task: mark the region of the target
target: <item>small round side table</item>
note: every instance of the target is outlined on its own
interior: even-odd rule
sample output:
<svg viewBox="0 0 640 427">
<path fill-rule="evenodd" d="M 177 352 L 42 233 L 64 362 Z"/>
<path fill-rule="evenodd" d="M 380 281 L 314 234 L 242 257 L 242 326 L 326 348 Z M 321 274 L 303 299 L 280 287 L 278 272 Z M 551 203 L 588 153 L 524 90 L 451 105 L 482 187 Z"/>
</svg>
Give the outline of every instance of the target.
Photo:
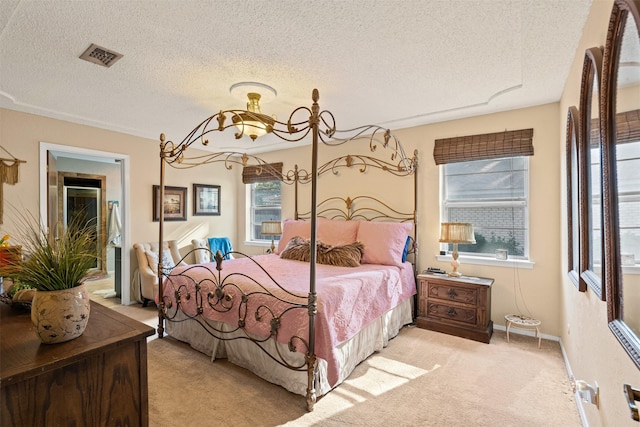
<svg viewBox="0 0 640 427">
<path fill-rule="evenodd" d="M 522 315 L 510 314 L 505 315 L 506 325 L 506 330 L 507 342 L 509 342 L 509 332 L 511 327 L 523 328 L 528 329 L 535 329 L 536 332 L 534 336 L 538 338 L 538 349 L 541 345 L 541 339 L 539 327 L 541 325 L 541 321 L 527 316 Z"/>
</svg>

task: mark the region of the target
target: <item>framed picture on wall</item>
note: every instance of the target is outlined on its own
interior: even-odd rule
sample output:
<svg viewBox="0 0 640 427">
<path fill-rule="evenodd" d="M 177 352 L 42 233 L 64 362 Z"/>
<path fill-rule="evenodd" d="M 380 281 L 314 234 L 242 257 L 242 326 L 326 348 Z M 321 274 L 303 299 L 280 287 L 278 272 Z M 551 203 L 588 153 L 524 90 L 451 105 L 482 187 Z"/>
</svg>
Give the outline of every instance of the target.
<svg viewBox="0 0 640 427">
<path fill-rule="evenodd" d="M 221 202 L 220 187 L 219 185 L 193 184 L 193 215 L 220 215 L 220 206 Z"/>
<path fill-rule="evenodd" d="M 186 207 L 187 205 L 187 187 L 179 187 L 165 186 L 164 197 L 161 204 L 160 199 L 160 185 L 153 185 L 153 221 L 159 221 L 160 217 L 160 206 L 163 206 L 164 218 L 165 221 L 186 221 L 187 217 Z"/>
</svg>

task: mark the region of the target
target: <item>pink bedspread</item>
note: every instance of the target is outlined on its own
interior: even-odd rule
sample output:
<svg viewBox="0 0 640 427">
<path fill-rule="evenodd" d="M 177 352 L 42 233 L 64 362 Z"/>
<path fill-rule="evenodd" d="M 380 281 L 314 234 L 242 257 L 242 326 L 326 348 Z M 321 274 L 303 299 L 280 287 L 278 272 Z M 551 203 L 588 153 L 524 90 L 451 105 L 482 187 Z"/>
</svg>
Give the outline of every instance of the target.
<svg viewBox="0 0 640 427">
<path fill-rule="evenodd" d="M 406 263 L 401 267 L 364 264 L 356 268 L 316 265 L 317 313 L 315 323 L 315 354 L 328 362 L 328 381 L 333 386 L 337 382 L 339 369 L 334 349 L 352 337 L 371 322 L 416 293 L 412 267 L 410 263 Z M 289 302 L 306 305 L 309 289 L 310 263 L 282 259 L 275 255 L 262 255 L 253 257 L 268 274 L 248 258 L 242 258 L 223 261 L 221 276 L 225 283 L 237 285 L 244 293 L 259 292 L 260 288 L 250 278 L 265 286 L 274 294 Z M 271 317 L 264 308 L 259 310 L 264 319 L 256 320 L 254 314 L 261 304 L 267 305 L 281 320 L 278 332 L 278 341 L 286 344 L 293 335 L 308 340 L 308 312 L 305 308 L 286 311 L 288 304 L 254 293 L 248 299 L 245 330 L 260 337 L 268 336 L 271 328 L 269 321 Z M 202 284 L 201 295 L 206 296 L 210 290 L 215 290 L 215 283 L 207 279 L 215 269 L 215 263 L 174 268 L 164 286 L 164 299 L 175 303 L 175 291 L 185 286 L 180 292 L 183 311 L 191 315 L 196 315 L 196 300 L 193 296 L 194 281 Z M 205 301 L 203 315 L 208 319 L 238 325 L 240 293 L 235 286 L 226 286 L 224 291 L 233 296 L 233 303 L 226 303 L 230 310 L 225 310 L 222 302 L 213 309 Z M 274 286 L 274 281 L 297 296 L 292 296 Z M 191 298 L 186 298 L 186 289 L 190 289 Z M 299 346 L 297 351 L 307 351 Z"/>
</svg>

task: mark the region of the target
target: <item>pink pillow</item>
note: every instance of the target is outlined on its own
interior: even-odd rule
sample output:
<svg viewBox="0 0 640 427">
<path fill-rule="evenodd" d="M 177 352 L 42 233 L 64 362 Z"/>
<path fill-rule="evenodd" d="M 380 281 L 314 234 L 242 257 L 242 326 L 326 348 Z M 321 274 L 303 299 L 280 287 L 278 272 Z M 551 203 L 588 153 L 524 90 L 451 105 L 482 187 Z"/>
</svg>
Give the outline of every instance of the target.
<svg viewBox="0 0 640 427">
<path fill-rule="evenodd" d="M 299 236 L 306 239 L 310 239 L 310 222 L 302 220 L 284 219 L 282 226 L 282 234 L 278 243 L 276 250 L 276 254 L 280 254 L 284 250 L 291 239 L 296 236 Z"/>
<path fill-rule="evenodd" d="M 361 242 L 364 246 L 364 251 L 361 263 L 402 266 L 402 255 L 406 244 L 407 238 L 412 228 L 412 223 L 379 222 L 367 221 L 359 221 L 359 225 L 357 235 L 357 241 Z"/>
<path fill-rule="evenodd" d="M 357 234 L 360 221 L 333 220 L 320 217 L 318 219 L 318 232 L 317 239 L 323 243 L 333 246 L 347 245 L 355 242 L 357 238 Z"/>
</svg>

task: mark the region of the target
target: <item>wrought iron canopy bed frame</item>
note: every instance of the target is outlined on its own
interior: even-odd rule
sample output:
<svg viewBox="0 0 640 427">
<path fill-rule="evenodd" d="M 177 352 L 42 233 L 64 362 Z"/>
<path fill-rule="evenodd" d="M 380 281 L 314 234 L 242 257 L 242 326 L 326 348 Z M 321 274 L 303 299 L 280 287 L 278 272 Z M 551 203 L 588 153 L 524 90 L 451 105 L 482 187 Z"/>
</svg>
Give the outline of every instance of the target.
<svg viewBox="0 0 640 427">
<path fill-rule="evenodd" d="M 205 119 L 178 144 L 166 140 L 163 133 L 160 137 L 160 200 L 164 199 L 165 167 L 190 168 L 205 164 L 222 163 L 227 168 L 253 166 L 286 184 L 295 185 L 295 219 L 307 219 L 310 227 L 309 295 L 300 295 L 288 291 L 278 284 L 260 264 L 248 257 L 277 287 L 275 292 L 267 290 L 262 284 L 255 282 L 257 289 L 245 292 L 221 276 L 223 254 L 214 254 L 215 268 L 207 269 L 214 276 L 212 290 L 205 294 L 187 293 L 182 285 L 174 285 L 174 295 L 165 295 L 163 283 L 184 280 L 184 269 L 175 274 L 163 267 L 160 255 L 158 262 L 158 336 L 163 337 L 165 330 L 164 321 L 197 320 L 209 334 L 221 340 L 237 340 L 239 336 L 230 337 L 217 325 L 209 322 L 201 316 L 204 309 L 228 310 L 236 303 L 240 323 L 234 331 L 242 330 L 242 338 L 252 341 L 275 362 L 291 370 L 307 372 L 306 402 L 308 410 L 312 410 L 317 397 L 314 380 L 317 367 L 315 322 L 318 309 L 316 278 L 318 217 L 349 220 L 385 220 L 413 223 L 413 237 L 410 233 L 410 253 L 413 258 L 413 273 L 415 278 L 415 261 L 417 257 L 417 152 L 408 158 L 396 137 L 388 130 L 372 125 L 344 131 L 336 130 L 334 116 L 328 111 L 320 111 L 318 90 L 313 89 L 311 107 L 299 107 L 292 112 L 287 122 L 269 120 L 268 131 L 283 140 L 295 143 L 311 136 L 311 170 L 299 169 L 296 165 L 294 170 L 282 174 L 272 169 L 268 163 L 257 157 L 235 152 L 219 152 L 191 158 L 186 157 L 187 149 L 197 142 L 207 146 L 209 133 L 224 131 L 243 118 L 260 121 L 261 115 L 245 110 L 223 110 Z M 364 173 L 368 168 L 377 169 L 402 177 L 413 177 L 414 191 L 413 211 L 403 213 L 372 196 L 334 197 L 318 201 L 318 177 L 326 173 L 339 174 L 340 168 L 354 168 Z M 265 311 L 269 311 L 270 335 L 265 338 L 245 331 L 243 327 L 249 310 L 248 299 L 255 294 L 266 295 L 278 304 L 289 304 L 280 314 L 296 309 L 308 312 L 308 336 L 290 336 L 288 343 L 289 351 L 297 352 L 296 344 L 305 346 L 304 363 L 292 363 L 276 348 L 275 355 L 271 354 L 264 344 L 269 339 L 276 339 L 280 325 L 280 317 L 264 304 L 252 314 L 260 321 Z M 379 148 L 389 155 L 388 160 L 362 155 L 343 155 L 323 164 L 318 165 L 318 148 L 320 144 L 331 146 L 341 145 L 354 140 L 368 141 L 370 151 L 374 152 Z M 299 188 L 300 184 L 311 184 L 310 211 L 299 212 Z M 196 314 L 177 316 L 182 304 L 186 305 L 193 296 L 197 302 Z M 159 222 L 159 242 L 164 242 L 164 213 L 161 208 Z M 364 206 L 369 201 L 375 202 L 378 207 Z M 241 129 L 234 137 L 240 138 L 244 135 Z M 201 290 L 201 283 L 197 282 L 194 289 Z M 185 270 L 205 267 L 193 265 Z"/>
</svg>

